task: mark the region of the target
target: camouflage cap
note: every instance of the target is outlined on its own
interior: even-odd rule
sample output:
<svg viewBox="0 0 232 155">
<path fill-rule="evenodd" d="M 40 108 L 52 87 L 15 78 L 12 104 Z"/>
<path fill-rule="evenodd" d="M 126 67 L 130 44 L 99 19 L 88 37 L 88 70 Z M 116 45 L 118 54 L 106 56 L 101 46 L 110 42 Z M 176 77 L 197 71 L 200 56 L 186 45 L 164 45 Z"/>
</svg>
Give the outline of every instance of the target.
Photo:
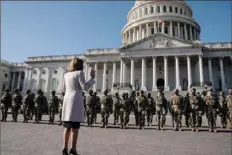
<svg viewBox="0 0 232 155">
<path fill-rule="evenodd" d="M 190 90 L 195 91 L 196 91 L 196 88 L 193 88 Z"/>
<path fill-rule="evenodd" d="M 89 89 L 89 94 L 92 94 L 93 92 L 92 88 L 90 91 Z"/>
<path fill-rule="evenodd" d="M 10 92 L 10 90 L 9 89 L 5 89 L 5 92 Z"/>
</svg>

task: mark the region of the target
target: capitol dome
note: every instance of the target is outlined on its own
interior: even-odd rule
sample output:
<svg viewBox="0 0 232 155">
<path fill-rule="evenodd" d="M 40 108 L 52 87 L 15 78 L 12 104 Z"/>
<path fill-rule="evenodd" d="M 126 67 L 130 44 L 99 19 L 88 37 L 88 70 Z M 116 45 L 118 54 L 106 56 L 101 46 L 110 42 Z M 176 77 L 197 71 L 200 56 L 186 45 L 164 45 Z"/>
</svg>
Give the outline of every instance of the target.
<svg viewBox="0 0 232 155">
<path fill-rule="evenodd" d="M 157 33 L 160 33 L 168 35 L 172 37 L 177 37 L 177 38 L 189 41 L 195 41 L 200 40 L 200 27 L 198 23 L 193 19 L 192 9 L 186 4 L 184 0 L 175 1 L 169 0 L 155 0 L 143 1 L 137 0 L 132 8 L 129 12 L 127 16 L 127 23 L 124 27 L 121 33 L 122 35 L 122 42 L 123 46 L 133 43 L 153 35 Z"/>
</svg>

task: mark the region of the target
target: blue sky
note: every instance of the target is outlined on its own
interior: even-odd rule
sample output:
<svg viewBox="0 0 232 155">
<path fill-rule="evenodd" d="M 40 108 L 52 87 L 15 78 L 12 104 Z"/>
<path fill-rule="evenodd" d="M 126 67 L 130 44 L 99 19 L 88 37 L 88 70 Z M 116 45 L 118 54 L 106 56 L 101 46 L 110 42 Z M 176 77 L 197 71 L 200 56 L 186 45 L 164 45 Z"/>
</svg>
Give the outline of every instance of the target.
<svg viewBox="0 0 232 155">
<path fill-rule="evenodd" d="M 126 15 L 134 4 L 134 1 L 94 2 L 38 2 L 32 1 L 30 2 L 2 2 L 1 31 L 1 58 L 13 62 L 18 62 L 25 61 L 28 57 L 33 56 L 73 54 L 78 54 L 83 53 L 86 49 L 97 48 L 118 48 L 121 44 L 121 31 L 126 23 Z M 227 42 L 231 41 L 231 5 L 231 1 L 189 1 L 188 4 L 193 10 L 193 17 L 197 20 L 201 27 L 201 38 L 202 42 Z"/>
</svg>

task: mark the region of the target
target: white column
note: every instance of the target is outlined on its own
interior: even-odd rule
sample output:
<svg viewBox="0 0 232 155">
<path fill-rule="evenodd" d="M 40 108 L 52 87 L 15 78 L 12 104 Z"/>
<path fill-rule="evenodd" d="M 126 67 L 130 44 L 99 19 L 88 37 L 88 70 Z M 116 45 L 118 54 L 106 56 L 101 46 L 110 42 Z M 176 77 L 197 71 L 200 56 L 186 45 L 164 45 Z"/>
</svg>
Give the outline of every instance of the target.
<svg viewBox="0 0 232 155">
<path fill-rule="evenodd" d="M 97 91 L 98 85 L 98 80 L 97 79 L 98 75 L 97 77 L 98 69 L 98 63 L 96 63 L 94 64 L 95 76 L 95 83 L 93 87 L 94 91 Z"/>
<path fill-rule="evenodd" d="M 136 30 L 134 26 L 133 31 L 133 42 L 137 41 L 136 40 Z"/>
<path fill-rule="evenodd" d="M 153 91 L 157 91 L 157 84 L 156 81 L 157 83 L 156 69 L 156 57 L 153 57 L 153 85 L 152 89 Z"/>
<path fill-rule="evenodd" d="M 84 70 L 85 74 L 85 79 L 87 82 L 88 78 L 88 64 L 89 63 L 85 62 L 85 72 Z"/>
<path fill-rule="evenodd" d="M 225 79 L 224 72 L 223 59 L 223 57 L 221 57 L 219 58 L 220 66 L 220 70 L 221 78 L 222 90 L 225 91 L 226 91 L 227 88 L 226 87 Z"/>
<path fill-rule="evenodd" d="M 202 55 L 200 55 L 198 56 L 199 60 L 199 71 L 200 81 L 200 85 L 203 86 L 204 86 L 204 79 L 203 68 L 203 64 Z"/>
<path fill-rule="evenodd" d="M 52 68 L 51 67 L 47 67 L 47 75 L 46 86 L 47 84 L 46 88 L 47 88 L 46 92 L 49 94 L 50 93 L 51 85 L 52 72 Z"/>
<path fill-rule="evenodd" d="M 142 38 L 142 25 L 139 25 L 139 37 L 138 37 L 140 41 Z"/>
<path fill-rule="evenodd" d="M 165 25 L 163 20 L 162 25 L 162 33 L 165 33 Z"/>
<path fill-rule="evenodd" d="M 176 89 L 182 90 L 181 89 L 180 82 L 180 76 L 179 63 L 179 57 L 177 56 L 175 56 L 175 66 L 176 80 Z"/>
<path fill-rule="evenodd" d="M 113 62 L 113 69 L 112 82 L 112 90 L 113 88 L 113 87 L 116 82 L 116 62 Z"/>
<path fill-rule="evenodd" d="M 41 89 L 40 86 L 41 72 L 41 68 L 38 68 L 38 72 L 37 85 L 37 90 L 40 89 Z"/>
<path fill-rule="evenodd" d="M 65 69 L 66 68 L 62 67 L 59 69 L 61 70 L 60 77 L 59 82 L 60 80 L 59 85 L 59 92 L 62 93 L 63 89 L 63 87 L 64 83 L 63 85 L 64 79 Z"/>
<path fill-rule="evenodd" d="M 157 25 L 155 20 L 154 25 L 154 33 L 157 33 Z"/>
<path fill-rule="evenodd" d="M 128 30 L 129 36 L 129 43 L 132 43 L 131 30 Z"/>
<path fill-rule="evenodd" d="M 211 58 L 208 58 L 208 64 L 209 76 L 209 80 L 210 80 L 212 84 L 212 88 L 214 89 L 213 75 L 212 70 L 212 65 Z"/>
<path fill-rule="evenodd" d="M 188 40 L 188 36 L 186 24 L 184 24 L 184 34 L 185 40 Z"/>
<path fill-rule="evenodd" d="M 120 86 L 123 82 L 123 60 L 121 60 L 120 65 Z"/>
<path fill-rule="evenodd" d="M 177 35 L 180 39 L 181 34 L 180 36 L 180 24 L 181 23 L 177 22 L 177 28 L 178 30 L 177 31 L 178 35 Z"/>
<path fill-rule="evenodd" d="M 63 66 L 62 69 L 63 70 L 62 81 L 61 80 L 62 84 L 61 90 L 62 92 L 65 91 L 64 88 L 65 87 L 64 76 L 66 74 L 67 70 L 67 66 Z"/>
<path fill-rule="evenodd" d="M 132 57 L 131 62 L 131 78 L 130 82 L 134 91 L 135 88 L 135 84 L 134 81 L 135 83 L 134 78 L 134 60 Z"/>
<path fill-rule="evenodd" d="M 29 72 L 28 68 L 26 68 L 24 78 L 23 87 L 23 91 L 26 91 L 27 87 L 28 79 Z"/>
<path fill-rule="evenodd" d="M 13 72 L 13 78 L 12 83 L 11 92 L 15 91 L 14 90 L 15 82 L 15 78 L 16 74 L 17 73 Z"/>
<path fill-rule="evenodd" d="M 192 28 L 191 24 L 189 29 L 190 33 L 190 40 L 193 40 Z"/>
<path fill-rule="evenodd" d="M 172 21 L 170 21 L 170 35 L 173 36 L 172 25 Z"/>
<path fill-rule="evenodd" d="M 20 86 L 22 73 L 20 70 L 19 74 L 17 86 L 18 89 L 20 89 Z"/>
<path fill-rule="evenodd" d="M 127 79 L 126 74 L 127 73 L 126 70 L 127 70 L 125 61 L 123 61 L 123 82 L 125 85 L 126 81 L 126 77 Z"/>
<path fill-rule="evenodd" d="M 146 84 L 146 73 L 147 75 L 146 69 L 147 71 L 146 66 L 146 62 L 145 58 L 142 58 L 142 83 L 141 90 L 147 91 Z"/>
<path fill-rule="evenodd" d="M 31 85 L 32 73 L 32 68 L 30 68 L 29 71 L 28 79 L 27 84 L 27 88 L 25 89 L 31 89 Z"/>
<path fill-rule="evenodd" d="M 103 78 L 102 91 L 103 93 L 106 89 L 106 76 L 107 66 L 107 62 L 104 62 L 103 67 Z"/>
<path fill-rule="evenodd" d="M 192 81 L 192 74 L 191 70 L 192 72 L 191 67 L 191 59 L 189 55 L 187 57 L 187 64 L 188 78 L 188 89 L 190 90 L 191 89 Z"/>
<path fill-rule="evenodd" d="M 149 27 L 147 22 L 146 25 L 146 37 L 149 37 Z"/>
<path fill-rule="evenodd" d="M 169 87 L 168 80 L 169 80 L 168 75 L 168 59 L 165 55 L 164 57 L 164 78 L 165 82 L 164 89 L 165 91 L 169 91 Z"/>
</svg>

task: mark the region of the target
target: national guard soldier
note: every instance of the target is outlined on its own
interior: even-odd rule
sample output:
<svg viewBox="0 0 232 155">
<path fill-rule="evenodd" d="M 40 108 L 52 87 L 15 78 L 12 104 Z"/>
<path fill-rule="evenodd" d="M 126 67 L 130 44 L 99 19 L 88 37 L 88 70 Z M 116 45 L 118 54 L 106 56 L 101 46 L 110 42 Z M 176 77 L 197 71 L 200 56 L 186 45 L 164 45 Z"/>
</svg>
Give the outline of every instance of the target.
<svg viewBox="0 0 232 155">
<path fill-rule="evenodd" d="M 108 90 L 106 90 L 105 89 L 104 94 L 101 99 L 101 110 L 102 122 L 102 126 L 99 127 L 102 128 L 108 128 L 108 120 L 110 112 L 111 104 L 110 106 L 111 102 L 110 97 L 108 95 Z"/>
<path fill-rule="evenodd" d="M 163 130 L 164 124 L 165 126 L 166 116 L 168 111 L 168 107 L 166 97 L 165 99 L 164 95 L 160 89 L 159 89 L 157 93 L 157 96 L 155 98 L 155 104 L 156 116 L 156 120 L 158 123 L 158 130 Z"/>
<path fill-rule="evenodd" d="M 15 91 L 15 94 L 13 96 L 12 111 L 12 118 L 13 118 L 12 122 L 17 122 L 18 112 L 21 106 L 22 102 L 22 97 L 20 93 L 19 89 L 15 89 L 14 93 Z"/>
<path fill-rule="evenodd" d="M 147 95 L 148 99 L 148 104 L 146 108 L 147 122 L 147 126 L 152 126 L 153 116 L 155 112 L 154 100 L 151 96 L 151 93 L 148 93 L 148 97 Z"/>
<path fill-rule="evenodd" d="M 83 100 L 84 110 L 85 118 L 86 116 L 86 97 L 84 92 L 82 92 Z"/>
<path fill-rule="evenodd" d="M 168 106 L 169 112 L 171 115 L 172 128 L 173 126 L 174 128 L 174 117 L 172 107 L 171 99 L 168 101 Z M 174 96 L 174 92 L 173 90 L 171 97 L 172 98 Z"/>
<path fill-rule="evenodd" d="M 227 107 L 226 98 L 223 91 L 221 91 L 219 95 L 219 100 L 220 110 L 221 124 L 221 128 L 226 128 L 227 124 L 227 111 L 228 111 Z"/>
<path fill-rule="evenodd" d="M 1 98 L 1 106 L 2 116 L 2 120 L 0 121 L 4 122 L 8 121 L 6 120 L 7 118 L 8 108 L 11 106 L 12 102 L 12 98 L 10 92 L 9 94 L 10 90 L 8 89 L 6 89 L 2 97 Z"/>
<path fill-rule="evenodd" d="M 118 93 L 115 93 L 115 96 L 113 102 L 113 106 L 114 120 L 114 125 L 118 124 L 116 125 L 118 125 L 119 114 L 120 112 L 120 107 L 121 103 L 119 102 L 121 102 L 121 98 L 120 98 Z"/>
<path fill-rule="evenodd" d="M 33 99 L 31 95 L 31 90 L 27 90 L 26 94 L 23 99 L 23 106 L 22 104 L 23 108 L 22 106 L 23 114 L 24 118 L 23 123 L 28 123 L 29 118 L 31 113 L 31 111 L 33 107 L 32 108 L 33 103 Z"/>
<path fill-rule="evenodd" d="M 174 122 L 174 131 L 177 131 L 179 128 L 179 131 L 181 131 L 182 123 L 181 125 L 182 115 L 184 105 L 183 104 L 183 100 L 182 96 L 179 95 L 179 90 L 177 89 L 174 90 L 174 95 L 172 96 L 171 103 L 172 107 L 172 111 Z"/>
<path fill-rule="evenodd" d="M 197 95 L 199 98 L 200 102 L 199 113 L 199 117 L 197 121 L 197 123 L 198 125 L 196 126 L 201 127 L 202 125 L 202 116 L 204 115 L 205 111 L 205 103 L 204 99 L 207 93 L 204 89 L 201 94 L 198 92 L 197 91 Z"/>
<path fill-rule="evenodd" d="M 39 120 L 40 121 L 42 117 L 42 114 L 43 110 L 42 112 L 44 105 L 48 104 L 47 103 L 47 100 L 45 96 L 44 96 L 42 91 L 40 88 L 37 92 L 37 96 L 35 98 L 35 102 L 34 100 L 35 104 L 35 113 L 34 111 L 35 117 L 35 122 L 33 123 L 39 124 Z"/>
<path fill-rule="evenodd" d="M 62 121 L 61 120 L 62 116 L 62 112 L 64 97 L 65 93 L 63 91 L 59 100 L 59 124 L 57 125 L 62 125 Z"/>
<path fill-rule="evenodd" d="M 95 104 L 94 117 L 94 123 L 97 123 L 97 115 L 101 110 L 100 99 L 97 95 L 97 92 L 94 92 L 95 101 L 94 99 L 95 103 L 94 106 Z"/>
<path fill-rule="evenodd" d="M 191 93 L 190 97 L 189 95 L 190 111 L 190 115 L 191 121 L 192 131 L 197 131 L 197 132 L 199 131 L 198 127 L 199 127 L 198 125 L 200 124 L 196 123 L 200 121 L 199 120 L 201 116 L 199 113 L 200 108 L 202 103 L 200 100 L 200 98 L 196 93 L 196 89 L 194 88 L 192 88 Z"/>
<path fill-rule="evenodd" d="M 189 97 L 189 93 L 186 93 L 185 97 L 184 98 L 184 108 L 183 112 L 185 117 L 185 126 L 188 127 L 189 127 L 190 123 L 191 124 L 190 120 L 191 122 L 190 115 L 190 108 Z"/>
<path fill-rule="evenodd" d="M 127 124 L 128 126 L 129 120 L 129 116 L 131 108 L 129 100 L 127 98 L 126 93 L 123 93 L 122 96 L 122 102 L 120 102 L 120 119 L 121 129 L 126 129 Z"/>
<path fill-rule="evenodd" d="M 229 89 L 228 93 L 229 91 L 229 93 L 227 97 L 226 98 L 227 105 L 228 111 L 228 116 L 229 128 L 232 129 L 232 89 Z"/>
<path fill-rule="evenodd" d="M 29 120 L 32 120 L 33 118 L 33 117 L 35 110 L 35 101 L 34 103 L 35 99 L 35 94 L 33 93 L 31 93 L 32 99 L 33 99 L 31 107 L 32 108 L 30 113 Z"/>
<path fill-rule="evenodd" d="M 217 110 L 219 106 L 215 96 L 213 94 L 212 89 L 208 89 L 208 92 L 204 99 L 206 108 L 206 113 L 209 125 L 209 131 L 211 132 L 215 131 L 213 132 L 217 132 L 216 128 L 216 124 Z"/>
<path fill-rule="evenodd" d="M 89 127 L 92 127 L 93 121 L 94 123 L 94 118 L 95 102 L 95 98 L 93 94 L 93 90 L 89 90 L 89 95 L 87 96 L 86 103 L 86 109 L 87 125 L 85 126 Z"/>
<path fill-rule="evenodd" d="M 144 94 L 144 91 L 142 90 L 140 91 L 140 95 L 137 99 L 138 105 L 138 129 L 144 129 L 145 121 L 145 111 L 148 104 L 148 101 Z"/>
<path fill-rule="evenodd" d="M 56 91 L 53 90 L 52 93 L 52 95 L 50 99 L 48 104 L 49 118 L 49 123 L 47 124 L 53 124 L 54 122 L 55 117 L 55 113 L 58 108 L 59 100 L 57 96 L 56 95 Z"/>
<path fill-rule="evenodd" d="M 138 92 L 136 92 L 136 95 L 133 102 L 133 108 L 135 120 L 135 126 L 138 126 L 138 102 L 137 98 L 138 98 L 140 93 Z"/>
</svg>

